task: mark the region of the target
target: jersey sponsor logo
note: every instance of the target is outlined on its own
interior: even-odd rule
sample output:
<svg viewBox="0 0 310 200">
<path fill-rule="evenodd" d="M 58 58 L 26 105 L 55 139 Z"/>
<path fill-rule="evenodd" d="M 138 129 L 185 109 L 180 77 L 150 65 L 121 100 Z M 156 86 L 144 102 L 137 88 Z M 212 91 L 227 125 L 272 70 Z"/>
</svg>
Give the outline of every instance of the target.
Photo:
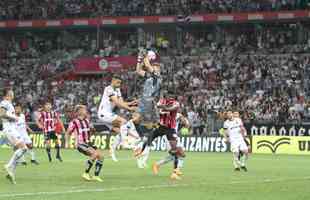
<svg viewBox="0 0 310 200">
<path fill-rule="evenodd" d="M 278 139 L 273 142 L 266 140 L 262 140 L 257 142 L 257 149 L 264 148 L 265 148 L 265 147 L 270 149 L 272 153 L 276 153 L 277 149 L 282 145 L 289 144 L 287 145 L 291 144 L 290 142 L 290 138 L 285 137 L 283 138 Z"/>
</svg>

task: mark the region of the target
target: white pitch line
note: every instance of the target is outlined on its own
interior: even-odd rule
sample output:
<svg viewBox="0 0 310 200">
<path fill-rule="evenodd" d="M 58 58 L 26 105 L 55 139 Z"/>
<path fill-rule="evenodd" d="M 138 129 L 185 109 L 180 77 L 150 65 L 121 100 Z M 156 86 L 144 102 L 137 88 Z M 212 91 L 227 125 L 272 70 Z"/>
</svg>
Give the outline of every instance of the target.
<svg viewBox="0 0 310 200">
<path fill-rule="evenodd" d="M 133 187 L 124 187 L 102 188 L 86 189 L 72 190 L 74 189 L 63 191 L 45 192 L 41 192 L 19 193 L 15 194 L 9 193 L 0 193 L 0 199 L 2 198 L 23 197 L 36 196 L 40 195 L 41 196 L 62 195 L 75 193 L 94 192 L 103 192 L 124 191 L 131 191 L 146 190 L 162 188 L 172 188 L 181 187 L 196 186 L 207 185 L 211 183 L 209 183 L 203 182 L 205 183 L 189 184 L 173 184 L 153 185 L 149 185 Z M 288 181 L 297 181 L 310 180 L 310 177 L 305 177 L 301 178 L 296 178 L 288 179 L 290 178 L 276 179 L 267 179 L 255 181 L 238 181 L 238 180 L 226 183 L 214 184 L 212 185 L 233 185 L 237 184 L 262 183 L 270 183 Z"/>
<path fill-rule="evenodd" d="M 35 192 L 29 193 L 9 194 L 0 194 L 0 198 L 19 197 L 43 195 L 53 195 L 70 194 L 75 193 L 94 192 L 109 192 L 113 191 L 130 190 L 136 191 L 141 190 L 153 189 L 160 188 L 165 188 L 182 187 L 189 186 L 189 184 L 167 184 L 163 185 L 151 185 L 147 186 L 129 187 L 119 187 L 109 188 L 103 189 L 105 188 L 90 189 L 70 190 L 65 191 L 45 192 Z"/>
</svg>

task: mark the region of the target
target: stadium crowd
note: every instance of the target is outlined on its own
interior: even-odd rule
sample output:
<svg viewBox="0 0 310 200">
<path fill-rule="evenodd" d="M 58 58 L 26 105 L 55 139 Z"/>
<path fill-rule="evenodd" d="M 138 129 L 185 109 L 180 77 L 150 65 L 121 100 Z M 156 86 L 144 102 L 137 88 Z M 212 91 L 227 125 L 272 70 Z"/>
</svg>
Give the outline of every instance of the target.
<svg viewBox="0 0 310 200">
<path fill-rule="evenodd" d="M 160 15 L 185 15 L 207 13 L 220 13 L 243 12 L 264 11 L 287 10 L 298 10 L 310 8 L 308 0 L 283 0 L 279 1 L 275 0 L 22 0 L 2 0 L 0 3 L 0 20 L 9 20 L 16 19 L 20 20 L 39 19 L 60 19 L 58 18 L 109 16 L 129 16 L 133 15 L 137 16 Z"/>
<path fill-rule="evenodd" d="M 214 38 L 216 34 L 212 31 L 202 34 L 188 31 L 184 35 L 182 46 L 177 50 L 166 44 L 174 43 L 168 37 L 159 41 L 169 40 L 163 45 L 156 39 L 151 40 L 147 45 L 159 49 L 159 54 L 164 51 L 165 56 L 162 57 L 163 69 L 164 88 L 174 88 L 182 105 L 182 111 L 189 119 L 196 134 L 201 134 L 210 121 L 216 114 L 228 109 L 232 109 L 240 111 L 244 120 L 248 121 L 252 120 L 282 122 L 294 122 L 298 123 L 309 117 L 310 110 L 309 89 L 310 59 L 308 55 L 310 44 L 307 39 L 297 42 L 292 28 L 281 27 L 279 32 L 267 27 L 263 27 L 255 34 L 248 32 L 240 33 L 225 29 L 225 38 L 218 41 Z M 59 74 L 72 69 L 72 59 L 81 56 L 118 56 L 122 50 L 124 54 L 135 54 L 138 48 L 135 33 L 125 33 L 131 39 L 127 40 L 121 35 L 115 36 L 115 34 L 105 35 L 100 43 L 98 49 L 94 34 L 62 32 L 61 34 L 47 34 L 28 32 L 11 35 L 9 34 L 1 37 L 1 65 L 3 69 L 0 73 L 2 87 L 10 85 L 14 87 L 17 95 L 17 99 L 25 105 L 29 121 L 46 97 L 51 98 L 57 111 L 61 113 L 64 120 L 69 120 L 72 115 L 73 104 L 82 103 L 87 104 L 94 120 L 96 120 L 96 112 L 103 89 L 109 82 L 110 74 L 106 73 L 97 76 L 77 77 L 69 79 L 62 78 Z M 129 98 L 136 96 L 139 89 L 139 82 L 133 70 L 119 72 L 123 77 L 125 83 L 122 89 L 124 97 Z M 160 33 L 160 38 L 165 37 Z"/>
</svg>

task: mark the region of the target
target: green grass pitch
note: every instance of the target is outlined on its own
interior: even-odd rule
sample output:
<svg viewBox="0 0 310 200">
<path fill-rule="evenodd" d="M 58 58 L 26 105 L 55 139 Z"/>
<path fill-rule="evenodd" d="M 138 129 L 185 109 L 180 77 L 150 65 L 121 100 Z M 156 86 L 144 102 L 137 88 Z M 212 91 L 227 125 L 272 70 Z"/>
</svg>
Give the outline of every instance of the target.
<svg viewBox="0 0 310 200">
<path fill-rule="evenodd" d="M 109 158 L 105 159 L 102 175 L 104 179 L 104 183 L 90 182 L 85 182 L 80 177 L 84 169 L 85 157 L 73 150 L 62 151 L 64 163 L 55 162 L 49 164 L 43 150 L 36 150 L 41 165 L 37 166 L 19 166 L 17 170 L 17 185 L 12 185 L 4 178 L 5 174 L 1 170 L 0 177 L 0 200 L 79 200 L 185 200 L 306 200 L 310 199 L 309 187 L 310 183 L 310 158 L 306 156 L 298 156 L 252 155 L 248 163 L 249 173 L 232 171 L 231 153 L 188 153 L 183 171 L 184 176 L 182 181 L 171 181 L 169 177 L 172 163 L 162 167 L 158 176 L 153 176 L 150 167 L 152 162 L 167 154 L 163 152 L 151 152 L 149 167 L 145 169 L 138 169 L 129 151 L 118 151 L 119 163 L 114 163 Z M 11 153 L 10 149 L 0 149 L 1 166 L 7 161 Z"/>
</svg>

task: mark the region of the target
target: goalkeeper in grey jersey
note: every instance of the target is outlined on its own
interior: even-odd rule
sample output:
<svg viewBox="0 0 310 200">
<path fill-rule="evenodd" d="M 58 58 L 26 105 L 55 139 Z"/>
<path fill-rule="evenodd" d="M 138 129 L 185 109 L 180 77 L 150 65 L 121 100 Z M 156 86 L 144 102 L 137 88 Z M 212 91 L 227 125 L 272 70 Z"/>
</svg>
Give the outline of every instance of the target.
<svg viewBox="0 0 310 200">
<path fill-rule="evenodd" d="M 149 51 L 145 52 L 140 52 L 138 58 L 137 66 L 136 69 L 136 73 L 144 79 L 142 93 L 140 99 L 139 98 L 138 112 L 141 119 L 141 123 L 139 127 L 137 127 L 137 131 L 141 134 L 147 136 L 151 135 L 159 121 L 159 116 L 156 110 L 156 105 L 159 99 L 160 95 L 161 82 L 160 71 L 160 64 L 154 62 L 156 59 L 156 55 L 154 51 Z M 143 155 L 148 156 L 150 150 L 149 145 L 145 139 L 144 145 L 143 145 L 142 149 L 137 150 L 135 154 L 137 157 L 143 153 Z"/>
</svg>

